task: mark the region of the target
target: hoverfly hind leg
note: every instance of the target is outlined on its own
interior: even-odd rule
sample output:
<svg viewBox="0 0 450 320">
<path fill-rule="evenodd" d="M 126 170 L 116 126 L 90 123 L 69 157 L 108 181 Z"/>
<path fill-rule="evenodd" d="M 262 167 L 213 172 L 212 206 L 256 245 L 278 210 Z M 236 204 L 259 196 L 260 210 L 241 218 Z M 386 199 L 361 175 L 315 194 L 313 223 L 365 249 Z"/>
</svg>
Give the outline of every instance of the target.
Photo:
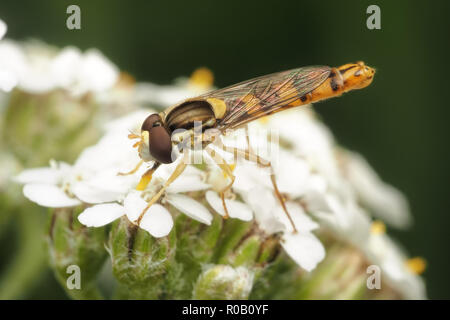
<svg viewBox="0 0 450 320">
<path fill-rule="evenodd" d="M 273 167 L 270 161 L 264 159 L 258 155 L 248 150 L 239 149 L 237 148 L 233 148 L 233 153 L 237 156 L 244 157 L 244 159 L 253 162 L 262 167 L 270 168 L 270 176 L 272 185 L 274 189 L 274 193 L 276 197 L 279 201 L 281 206 L 289 221 L 293 228 L 293 232 L 296 233 L 298 232 L 293 220 L 288 211 L 286 206 L 284 197 L 280 192 L 277 184 L 275 175 Z"/>
<path fill-rule="evenodd" d="M 219 155 L 213 150 L 209 148 L 206 148 L 207 153 L 211 156 L 212 160 L 219 166 L 223 173 L 225 177 L 230 177 L 231 181 L 226 187 L 219 191 L 219 194 L 222 201 L 222 203 L 224 210 L 224 219 L 225 219 L 229 218 L 229 214 L 225 199 L 226 194 L 230 192 L 232 186 L 235 180 L 235 176 L 233 174 L 233 168 Z"/>
<path fill-rule="evenodd" d="M 271 181 L 274 189 L 275 195 L 279 201 L 289 221 L 293 228 L 293 233 L 297 233 L 298 232 L 293 220 L 288 211 L 285 203 L 285 199 L 281 193 L 279 191 L 276 181 L 275 175 L 272 169 L 271 177 Z"/>
<path fill-rule="evenodd" d="M 230 218 L 229 217 L 229 215 L 225 200 L 225 192 L 220 192 L 219 194 L 222 201 L 222 205 L 224 209 L 224 214 L 223 218 L 226 219 Z"/>
</svg>

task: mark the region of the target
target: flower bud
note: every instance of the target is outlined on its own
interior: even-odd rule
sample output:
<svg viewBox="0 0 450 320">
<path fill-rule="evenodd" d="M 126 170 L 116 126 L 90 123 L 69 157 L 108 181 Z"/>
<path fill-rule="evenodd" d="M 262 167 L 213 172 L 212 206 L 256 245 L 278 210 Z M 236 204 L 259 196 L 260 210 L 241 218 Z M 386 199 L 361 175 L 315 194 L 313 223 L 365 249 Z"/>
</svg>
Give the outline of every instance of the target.
<svg viewBox="0 0 450 320">
<path fill-rule="evenodd" d="M 106 235 L 105 228 L 87 228 L 81 225 L 76 218 L 77 209 L 62 208 L 53 210 L 50 222 L 48 244 L 49 250 L 50 262 L 60 283 L 69 295 L 75 298 L 98 298 L 100 297 L 95 288 L 95 281 L 104 263 L 106 255 L 104 246 Z M 73 284 L 75 278 L 76 285 Z"/>
<path fill-rule="evenodd" d="M 248 297 L 252 288 L 254 275 L 248 268 L 242 267 L 233 268 L 233 267 L 226 265 L 209 265 L 202 273 L 194 286 L 193 297 L 194 299 L 213 300 L 237 300 L 248 299 Z"/>
<path fill-rule="evenodd" d="M 175 250 L 175 236 L 173 232 L 166 237 L 159 238 L 155 238 L 146 231 L 139 228 L 130 222 L 126 217 L 123 217 L 115 222 L 110 233 L 109 244 L 109 252 L 111 256 L 112 266 L 114 275 L 120 284 L 117 298 L 149 299 L 160 299 L 165 294 L 164 287 L 165 283 L 170 275 L 172 266 L 174 266 Z"/>
</svg>

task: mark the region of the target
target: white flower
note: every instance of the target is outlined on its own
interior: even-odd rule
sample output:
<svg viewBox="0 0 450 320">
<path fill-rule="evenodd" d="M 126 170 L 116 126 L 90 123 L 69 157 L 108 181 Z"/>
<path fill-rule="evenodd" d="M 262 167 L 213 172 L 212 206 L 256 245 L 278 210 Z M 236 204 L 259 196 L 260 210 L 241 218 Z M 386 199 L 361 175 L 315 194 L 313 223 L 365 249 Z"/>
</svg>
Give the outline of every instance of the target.
<svg viewBox="0 0 450 320">
<path fill-rule="evenodd" d="M 371 211 L 375 217 L 382 219 L 396 227 L 408 227 L 411 223 L 411 217 L 408 203 L 403 194 L 395 188 L 383 182 L 362 156 L 353 152 L 345 151 L 341 151 L 342 157 L 343 169 L 346 177 L 352 186 L 361 203 Z"/>
<path fill-rule="evenodd" d="M 131 170 L 136 163 L 140 160 L 135 150 L 131 148 L 127 135 L 136 123 L 137 119 L 147 116 L 149 112 L 142 111 L 127 116 L 128 125 L 121 123 L 107 127 L 105 136 L 95 145 L 85 149 L 78 158 L 74 165 L 52 162 L 50 167 L 25 170 L 14 179 L 18 182 L 24 184 L 26 189 L 33 192 L 25 195 L 32 201 L 37 202 L 44 206 L 54 206 L 55 196 L 61 196 L 60 201 L 67 200 L 64 206 L 75 206 L 81 203 L 80 200 L 87 203 L 101 203 L 115 200 L 121 197 L 123 198 L 131 187 L 136 184 L 136 180 L 145 168 L 134 175 L 126 176 L 120 176 L 116 173 Z M 43 186 L 52 190 L 61 189 L 53 195 L 33 191 Z"/>
<path fill-rule="evenodd" d="M 59 51 L 54 48 L 38 42 L 33 42 L 21 44 L 7 40 L 0 42 L 0 80 L 1 88 L 5 91 L 9 91 L 16 86 L 25 91 L 32 93 L 45 93 L 55 89 L 64 89 L 75 95 L 81 95 L 87 92 L 99 93 L 112 87 L 118 79 L 118 69 L 105 57 L 98 51 L 94 49 L 88 50 L 83 54 L 79 49 L 72 47 L 67 47 Z"/>
<path fill-rule="evenodd" d="M 299 109 L 274 115 L 265 120 L 268 127 L 278 129 L 282 145 L 288 143 L 289 153 L 280 148 L 278 161 L 273 161 L 280 191 L 287 195 L 292 199 L 300 198 L 302 204 L 318 221 L 322 227 L 335 234 L 337 238 L 352 244 L 364 251 L 369 247 L 371 219 L 364 209 L 359 206 L 358 198 L 367 200 L 361 202 L 371 210 L 375 208 L 388 219 L 403 223 L 408 213 L 402 198 L 396 190 L 380 182 L 366 163 L 356 162 L 359 158 L 352 158 L 351 168 L 343 172 L 341 168 L 342 157 L 337 157 L 333 138 L 327 129 L 313 117 L 309 109 Z M 270 210 L 274 204 L 273 193 L 267 170 L 264 175 L 259 167 L 238 165 L 235 170 L 237 176 L 234 189 L 251 195 L 246 198 L 252 205 L 256 220 L 268 232 L 282 232 L 291 225 L 286 220 L 280 225 L 280 219 L 286 216 L 280 214 L 276 220 Z M 323 257 L 323 247 L 311 232 L 314 228 L 307 229 L 302 231 L 307 233 L 310 238 L 300 240 L 302 232 L 296 235 L 297 240 L 287 241 L 296 236 L 285 232 L 283 247 L 302 267 L 312 269 Z M 262 196 L 255 196 L 255 190 L 249 192 L 255 184 L 272 191 Z M 253 125 L 261 128 L 263 125 L 260 120 Z M 293 249 L 304 245 L 304 249 Z M 298 216 L 291 213 L 292 209 L 288 209 L 293 217 Z M 291 255 L 293 251 L 301 254 Z M 316 249 L 308 248 L 309 245 Z"/>
<path fill-rule="evenodd" d="M 127 192 L 135 182 L 138 176 L 118 176 L 117 173 L 122 170 L 130 170 L 130 163 L 136 163 L 140 160 L 133 149 L 129 150 L 129 141 L 126 137 L 127 131 L 119 132 L 110 132 L 103 137 L 97 145 L 85 149 L 73 166 L 67 164 L 54 162 L 50 167 L 25 170 L 15 178 L 17 182 L 25 184 L 24 193 L 27 198 L 44 206 L 53 207 L 59 207 L 76 206 L 80 204 L 80 200 L 87 203 L 101 203 L 115 200 L 125 196 Z M 53 190 L 52 194 L 43 190 Z"/>
<path fill-rule="evenodd" d="M 10 72 L 2 70 L 0 69 L 0 90 L 8 92 L 9 91 L 17 84 L 17 80 Z M 2 40 L 7 31 L 7 27 L 6 23 L 2 20 L 0 18 L 0 41 Z"/>
<path fill-rule="evenodd" d="M 383 225 L 378 222 L 374 222 L 367 247 L 365 251 L 368 258 L 371 263 L 379 266 L 382 272 L 381 274 L 390 286 L 399 293 L 406 299 L 426 299 L 426 291 L 424 282 L 422 278 L 416 274 L 415 270 L 412 270 L 410 262 L 401 248 L 390 238 L 385 234 Z M 412 262 L 421 264 L 423 263 L 420 258 Z"/>
<path fill-rule="evenodd" d="M 275 174 L 278 187 L 281 193 L 287 194 L 293 199 L 302 197 L 312 184 L 316 183 L 317 177 L 312 171 L 313 169 L 304 157 L 295 154 L 289 150 L 272 145 L 275 143 L 267 142 L 267 137 L 268 131 L 254 128 L 249 128 L 250 142 L 251 151 L 272 165 Z M 268 188 L 273 188 L 270 177 L 271 172 L 269 168 L 256 165 L 255 163 L 241 157 L 236 164 L 235 172 L 236 180 L 232 188 L 238 192 L 247 192 L 255 186 L 259 184 Z M 241 149 L 247 148 L 245 136 L 245 132 L 241 130 L 223 138 L 223 143 L 225 147 L 233 147 Z"/>
<path fill-rule="evenodd" d="M 230 178 L 225 175 L 222 171 L 217 168 L 211 168 L 208 173 L 208 178 L 207 180 L 210 185 L 212 190 L 208 190 L 205 195 L 205 197 L 210 206 L 219 214 L 222 216 L 225 216 L 225 209 L 222 200 L 219 195 L 219 192 L 223 190 L 227 187 L 231 180 Z M 244 203 L 233 199 L 225 198 L 225 205 L 227 209 L 230 218 L 236 218 L 240 219 L 244 221 L 249 221 L 253 219 L 253 213 L 250 207 Z"/>
<path fill-rule="evenodd" d="M 205 68 L 199 68 L 193 72 L 189 79 L 183 78 L 177 79 L 175 85 L 159 85 L 151 83 L 138 83 L 135 88 L 136 102 L 139 104 L 143 104 L 158 105 L 163 107 L 167 107 L 181 102 L 186 99 L 197 96 L 213 89 L 213 76 L 211 71 Z"/>
<path fill-rule="evenodd" d="M 148 202 L 162 185 L 165 180 L 160 177 L 169 174 L 170 169 L 174 169 L 173 164 L 169 170 L 169 166 L 163 167 L 153 179 L 152 183 L 143 191 L 138 191 L 129 189 L 123 201 L 116 199 L 120 204 L 114 203 L 98 204 L 91 207 L 82 212 L 78 217 L 79 221 L 87 226 L 93 226 L 97 227 L 105 225 L 125 214 L 131 222 L 136 223 L 147 206 Z M 190 170 L 186 170 L 167 190 L 162 201 L 163 204 L 169 204 L 181 212 L 200 222 L 210 225 L 213 217 L 209 210 L 199 202 L 183 194 L 178 193 L 178 191 L 185 192 L 202 190 L 210 186 L 202 182 L 202 174 L 196 169 L 192 167 Z M 173 221 L 170 212 L 163 206 L 159 204 L 153 204 L 145 213 L 140 220 L 139 225 L 142 229 L 146 230 L 155 237 L 162 237 L 167 235 L 171 230 L 173 226 Z"/>
<path fill-rule="evenodd" d="M 110 62 L 101 52 L 95 49 L 88 50 L 83 54 L 74 48 L 64 48 L 54 61 L 52 67 L 54 71 L 55 75 L 62 70 L 61 66 L 67 68 L 71 67 L 73 72 L 72 79 L 72 83 L 64 83 L 62 78 L 58 78 L 58 83 L 67 90 L 71 90 L 74 95 L 81 95 L 86 92 L 90 91 L 97 93 L 108 90 L 108 89 L 113 87 L 117 80 L 119 73 L 117 67 Z"/>
<path fill-rule="evenodd" d="M 0 18 L 0 41 L 3 38 L 7 31 L 7 27 L 6 23 L 2 20 Z"/>
<path fill-rule="evenodd" d="M 24 73 L 25 59 L 24 55 L 18 46 L 13 43 L 13 42 L 5 40 L 1 40 L 0 43 L 0 89 L 7 92 L 12 90 L 19 82 L 20 74 Z"/>
<path fill-rule="evenodd" d="M 170 106 L 174 104 L 189 98 L 196 96 L 196 93 L 192 91 L 187 88 L 179 86 L 167 85 L 159 85 L 151 83 L 139 83 L 136 87 L 136 101 L 143 104 L 147 103 L 153 105 L 160 105 L 165 107 Z"/>
<path fill-rule="evenodd" d="M 253 212 L 249 206 L 242 202 L 234 200 L 229 199 L 225 199 L 225 204 L 230 218 L 236 218 L 245 221 L 249 221 L 253 219 Z M 225 216 L 225 210 L 222 201 L 217 192 L 211 190 L 206 192 L 205 196 L 207 201 L 211 206 L 214 210 L 222 216 Z"/>
<path fill-rule="evenodd" d="M 53 162 L 51 167 L 26 170 L 16 177 L 16 181 L 25 184 L 24 193 L 27 198 L 43 206 L 52 207 L 67 207 L 76 206 L 82 203 L 96 204 L 79 215 L 80 222 L 88 226 L 103 226 L 126 214 L 130 221 L 135 222 L 146 207 L 147 203 L 167 179 L 179 161 L 163 166 L 154 174 L 152 182 L 147 189 L 142 192 L 134 191 L 140 177 L 147 168 L 143 165 L 135 174 L 124 176 L 117 175 L 118 172 L 130 171 L 140 160 L 136 151 L 131 146 L 132 142 L 127 138 L 128 130 L 135 130 L 150 112 L 145 111 L 135 113 L 113 122 L 106 127 L 107 133 L 97 144 L 84 150 L 73 166 L 63 163 L 57 164 Z M 206 224 L 210 224 L 213 217 L 209 210 L 197 201 L 181 193 L 208 189 L 210 185 L 204 182 L 205 177 L 202 171 L 193 167 L 188 167 L 185 171 L 166 191 L 162 202 L 173 207 L 194 219 Z M 140 226 L 156 237 L 166 236 L 173 226 L 172 217 L 166 208 L 158 204 L 154 204 L 146 213 L 140 222 Z"/>
<path fill-rule="evenodd" d="M 126 214 L 131 221 L 135 221 L 148 203 L 137 194 L 131 193 L 125 198 L 123 206 L 117 203 L 108 203 L 96 205 L 86 209 L 78 216 L 78 220 L 83 224 L 89 227 L 100 227 L 109 223 Z M 155 237 L 162 237 L 167 235 L 171 230 L 173 226 L 173 221 L 169 212 L 162 206 L 158 204 L 154 204 L 151 208 L 148 209 L 140 222 L 140 227 L 146 230 Z"/>
<path fill-rule="evenodd" d="M 54 208 L 72 207 L 81 204 L 81 201 L 69 195 L 65 192 L 66 188 L 66 178 L 71 169 L 69 164 L 52 162 L 50 167 L 30 169 L 21 172 L 15 179 L 19 183 L 25 184 L 23 191 L 24 195 L 30 200 L 37 203 L 42 206 Z"/>
<path fill-rule="evenodd" d="M 335 188 L 337 192 L 341 192 L 342 188 L 338 164 L 334 152 L 335 141 L 331 133 L 327 127 L 316 119 L 312 110 L 306 106 L 278 113 L 267 118 L 267 127 L 277 130 L 279 133 L 281 143 L 289 144 L 291 153 L 305 159 L 312 170 L 320 173 L 323 177 L 327 179 L 329 186 Z M 265 125 L 256 121 L 255 125 Z"/>
<path fill-rule="evenodd" d="M 367 243 L 370 232 L 371 219 L 352 199 L 342 200 L 336 195 L 325 192 L 318 192 L 312 190 L 306 194 L 303 200 L 308 212 L 318 219 L 321 224 L 334 233 L 337 237 L 346 241 L 358 247 L 364 247 Z"/>
<path fill-rule="evenodd" d="M 293 232 L 293 228 L 285 213 L 275 197 L 272 190 L 262 187 L 256 187 L 246 194 L 246 199 L 255 213 L 255 218 L 260 228 L 269 234 L 280 232 L 282 233 L 282 246 L 289 256 L 301 267 L 307 271 L 313 270 L 319 262 L 323 260 L 325 256 L 325 249 L 319 239 L 311 232 L 320 226 L 306 215 L 301 206 L 297 203 L 289 201 L 286 205 L 289 213 L 294 222 L 297 232 Z"/>
</svg>

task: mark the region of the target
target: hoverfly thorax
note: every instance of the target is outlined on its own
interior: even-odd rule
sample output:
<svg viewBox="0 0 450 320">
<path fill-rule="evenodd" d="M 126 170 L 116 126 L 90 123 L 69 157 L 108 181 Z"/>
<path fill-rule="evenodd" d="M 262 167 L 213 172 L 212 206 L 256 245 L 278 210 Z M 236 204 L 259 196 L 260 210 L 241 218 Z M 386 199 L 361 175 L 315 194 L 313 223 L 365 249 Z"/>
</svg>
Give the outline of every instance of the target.
<svg viewBox="0 0 450 320">
<path fill-rule="evenodd" d="M 210 102 L 210 101 L 198 99 L 191 99 L 171 108 L 165 114 L 166 126 L 173 132 L 177 129 L 184 129 L 188 130 L 194 127 L 195 123 L 202 122 L 202 131 L 215 126 L 217 118 L 219 118 L 216 112 L 215 104 Z"/>
<path fill-rule="evenodd" d="M 143 141 L 143 148 L 141 151 L 141 156 L 144 158 L 148 158 L 150 156 L 160 163 L 172 163 L 172 145 L 171 136 L 169 130 L 165 126 L 163 120 L 159 114 L 152 114 L 146 118 L 141 127 L 141 134 Z"/>
</svg>

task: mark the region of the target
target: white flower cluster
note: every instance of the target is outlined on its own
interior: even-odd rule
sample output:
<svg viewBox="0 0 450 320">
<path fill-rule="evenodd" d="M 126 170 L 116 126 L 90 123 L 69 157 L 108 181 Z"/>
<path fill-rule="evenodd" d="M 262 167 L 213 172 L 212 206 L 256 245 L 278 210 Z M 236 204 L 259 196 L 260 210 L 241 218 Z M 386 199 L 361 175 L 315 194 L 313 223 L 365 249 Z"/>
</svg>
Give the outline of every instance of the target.
<svg viewBox="0 0 450 320">
<path fill-rule="evenodd" d="M 7 25 L 0 19 L 0 41 L 3 38 L 6 33 L 7 29 Z"/>
<path fill-rule="evenodd" d="M 225 200 L 230 217 L 248 221 L 254 218 L 261 229 L 268 234 L 282 233 L 282 248 L 304 269 L 311 272 L 325 256 L 325 249 L 313 231 L 323 228 L 360 249 L 371 263 L 382 266 L 384 273 L 407 297 L 421 298 L 425 295 L 421 278 L 410 272 L 406 266 L 406 258 L 392 241 L 384 234 L 372 232 L 372 218 L 358 203 L 364 203 L 366 209 L 396 225 L 409 223 L 409 214 L 405 200 L 399 192 L 381 182 L 361 156 L 336 148 L 332 137 L 326 127 L 317 120 L 309 109 L 303 108 L 277 114 L 264 121 L 255 121 L 249 127 L 251 147 L 255 148 L 261 137 L 254 133 L 262 132 L 261 127 L 279 130 L 281 146 L 273 165 L 280 191 L 287 199 L 286 205 L 298 231 L 294 233 L 293 228 L 275 196 L 268 172 L 245 160 L 238 160 L 233 173 L 237 176 L 231 191 L 241 197 L 229 198 Z M 52 207 L 69 207 L 84 204 L 91 205 L 78 216 L 80 222 L 91 227 L 104 226 L 125 214 L 132 223 L 136 220 L 151 198 L 168 178 L 180 159 L 169 165 L 163 165 L 156 172 L 150 185 L 143 191 L 136 190 L 140 177 L 149 168 L 142 166 L 134 175 L 122 176 L 116 173 L 131 171 L 140 160 L 127 135 L 130 131 L 137 132 L 142 122 L 152 111 L 137 111 L 107 125 L 104 137 L 95 145 L 86 149 L 73 165 L 53 162 L 50 167 L 25 170 L 15 179 L 24 185 L 24 193 L 27 198 L 43 206 Z M 221 199 L 217 193 L 228 180 L 217 167 L 209 166 L 207 170 L 202 170 L 190 165 L 186 170 L 167 190 L 160 204 L 155 204 L 146 212 L 139 226 L 157 238 L 166 236 L 174 226 L 170 208 L 175 208 L 193 219 L 209 225 L 214 214 L 225 215 Z M 224 144 L 228 145 L 243 133 L 238 129 L 233 136 L 224 138 Z M 199 198 L 189 196 L 193 192 L 204 194 L 207 205 Z"/>
<path fill-rule="evenodd" d="M 250 124 L 250 148 L 257 150 L 258 143 L 267 142 L 267 136 L 260 134 L 270 129 L 279 132 L 280 146 L 276 155 L 264 155 L 273 165 L 280 191 L 286 199 L 286 205 L 298 232 L 294 232 L 293 227 L 275 196 L 268 172 L 245 160 L 238 160 L 233 173 L 237 177 L 225 202 L 230 218 L 248 221 L 253 219 L 266 234 L 282 234 L 282 247 L 305 271 L 312 271 L 326 256 L 325 248 L 317 236 L 317 231 L 324 230 L 360 249 L 370 263 L 381 266 L 384 275 L 405 298 L 425 298 L 423 280 L 408 269 L 404 253 L 384 232 L 373 232 L 373 218 L 381 219 L 394 226 L 401 227 L 408 225 L 411 219 L 407 202 L 399 191 L 381 181 L 365 160 L 359 155 L 337 147 L 330 132 L 307 107 L 284 112 Z M 24 185 L 23 192 L 26 197 L 42 206 L 54 208 L 76 207 L 82 205 L 87 208 L 77 217 L 81 223 L 90 227 L 102 227 L 124 215 L 133 223 L 172 172 L 181 159 L 169 165 L 162 165 L 155 173 L 149 186 L 143 191 L 136 190 L 140 177 L 149 167 L 143 166 L 133 174 L 124 176 L 117 173 L 132 170 L 141 159 L 127 136 L 130 131 L 138 132 L 142 122 L 152 111 L 142 110 L 107 124 L 104 136 L 97 144 L 86 149 L 73 165 L 54 161 L 47 167 L 25 170 L 14 179 Z M 90 50 L 84 53 L 72 47 L 57 51 L 46 46 L 30 43 L 23 46 L 2 38 L 6 31 L 6 26 L 0 19 L 0 90 L 9 91 L 16 87 L 31 93 L 41 93 L 56 89 L 64 89 L 76 95 L 92 92 L 99 93 L 110 88 L 117 82 L 118 69 L 96 50 Z M 138 225 L 155 237 L 165 237 L 173 228 L 172 208 L 204 224 L 210 225 L 214 214 L 225 216 L 225 210 L 218 192 L 230 181 L 217 166 L 209 164 L 206 170 L 191 166 L 168 188 L 160 202 L 151 206 Z M 199 92 L 186 85 L 172 87 L 138 83 L 135 87 L 133 101 L 167 105 Z M 232 136 L 223 138 L 225 144 L 235 143 L 235 137 L 242 136 L 243 130 L 237 130 Z"/>
<path fill-rule="evenodd" d="M 118 79 L 119 69 L 97 50 L 91 49 L 83 53 L 78 48 L 72 47 L 67 47 L 61 50 L 45 45 L 39 42 L 33 42 L 22 44 L 9 40 L 2 39 L 6 31 L 6 24 L 0 20 L 0 90 L 7 92 L 16 87 L 31 93 L 45 93 L 55 89 L 64 89 L 77 96 L 89 92 L 99 93 L 112 87 Z"/>
</svg>

